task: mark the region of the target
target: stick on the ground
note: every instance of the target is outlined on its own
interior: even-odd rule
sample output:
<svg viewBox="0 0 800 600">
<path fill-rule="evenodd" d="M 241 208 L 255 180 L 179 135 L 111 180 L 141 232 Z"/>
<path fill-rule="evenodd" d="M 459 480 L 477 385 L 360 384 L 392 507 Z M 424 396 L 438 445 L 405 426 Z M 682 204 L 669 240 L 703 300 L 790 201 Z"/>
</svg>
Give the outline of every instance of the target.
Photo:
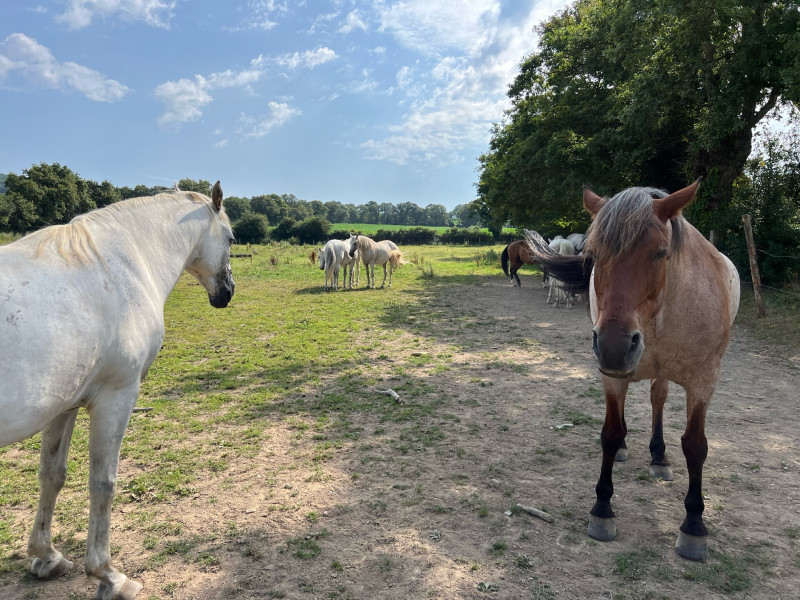
<svg viewBox="0 0 800 600">
<path fill-rule="evenodd" d="M 391 396 L 395 401 L 399 403 L 402 402 L 399 395 L 393 390 L 392 389 L 388 389 L 386 390 L 375 390 L 376 392 L 377 393 Z"/>
<path fill-rule="evenodd" d="M 545 512 L 538 509 L 526 506 L 520 504 L 516 504 L 518 508 L 531 515 L 539 518 L 551 524 L 554 520 L 552 516 Z"/>
</svg>

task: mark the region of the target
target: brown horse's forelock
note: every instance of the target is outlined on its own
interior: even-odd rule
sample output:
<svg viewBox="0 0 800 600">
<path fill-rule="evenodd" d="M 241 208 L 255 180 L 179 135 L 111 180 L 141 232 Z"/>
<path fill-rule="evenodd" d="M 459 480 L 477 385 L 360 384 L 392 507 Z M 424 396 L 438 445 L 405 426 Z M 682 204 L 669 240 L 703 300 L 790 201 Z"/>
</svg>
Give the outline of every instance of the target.
<svg viewBox="0 0 800 600">
<path fill-rule="evenodd" d="M 585 254 L 590 254 L 596 263 L 610 265 L 624 258 L 635 250 L 639 241 L 654 224 L 653 200 L 667 197 L 667 193 L 660 189 L 644 187 L 636 187 L 624 190 L 608 200 L 595 217 L 587 232 L 588 237 L 584 250 Z M 682 246 L 684 217 L 679 216 L 671 219 L 672 228 L 671 253 L 678 254 Z"/>
</svg>

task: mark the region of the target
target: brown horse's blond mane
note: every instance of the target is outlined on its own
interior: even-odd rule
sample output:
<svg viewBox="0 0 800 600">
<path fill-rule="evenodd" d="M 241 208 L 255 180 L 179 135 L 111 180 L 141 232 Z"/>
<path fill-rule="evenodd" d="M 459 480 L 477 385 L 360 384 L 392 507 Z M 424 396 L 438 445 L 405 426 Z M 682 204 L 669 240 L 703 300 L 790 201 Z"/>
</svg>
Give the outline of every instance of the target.
<svg viewBox="0 0 800 600">
<path fill-rule="evenodd" d="M 121 214 L 129 214 L 138 207 L 179 200 L 183 198 L 198 204 L 204 204 L 212 214 L 216 212 L 210 199 L 202 194 L 195 192 L 175 190 L 167 193 L 160 193 L 153 196 L 137 197 L 114 203 L 105 207 L 75 217 L 67 224 L 49 226 L 27 236 L 35 245 L 35 256 L 40 258 L 47 248 L 54 247 L 60 256 L 69 264 L 91 264 L 94 260 L 103 263 L 104 261 L 95 244 L 87 224 L 107 220 Z M 230 222 L 224 210 L 220 210 L 220 216 L 226 222 Z"/>
<path fill-rule="evenodd" d="M 584 251 L 597 263 L 612 264 L 622 259 L 635 249 L 638 241 L 654 223 L 653 200 L 666 197 L 667 192 L 655 188 L 641 187 L 634 187 L 626 189 L 607 200 L 595 217 L 587 232 L 587 240 Z M 681 215 L 671 220 L 672 230 L 671 252 L 677 254 L 681 251 L 685 219 Z"/>
</svg>

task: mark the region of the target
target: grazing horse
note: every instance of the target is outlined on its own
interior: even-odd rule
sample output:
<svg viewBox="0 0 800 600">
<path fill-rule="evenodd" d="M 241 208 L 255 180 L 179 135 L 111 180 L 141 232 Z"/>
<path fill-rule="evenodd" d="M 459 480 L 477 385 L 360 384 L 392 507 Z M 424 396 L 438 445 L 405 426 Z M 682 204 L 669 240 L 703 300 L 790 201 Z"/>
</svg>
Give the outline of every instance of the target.
<svg viewBox="0 0 800 600">
<path fill-rule="evenodd" d="M 338 278 L 340 267 L 343 267 L 344 275 L 344 286 L 346 289 L 348 280 L 347 275 L 349 266 L 350 280 L 350 287 L 352 290 L 353 282 L 353 271 L 355 270 L 358 277 L 360 256 L 357 251 L 351 258 L 347 244 L 343 240 L 334 239 L 327 242 L 325 246 L 319 250 L 319 266 L 321 270 L 325 271 L 325 280 L 324 289 L 327 290 L 329 280 L 331 283 L 331 287 L 335 292 L 338 288 Z"/>
<path fill-rule="evenodd" d="M 549 289 L 546 303 L 550 304 L 555 299 L 554 307 L 557 308 L 563 298 L 565 300 L 567 309 L 572 309 L 572 299 L 573 293 L 562 288 L 562 282 L 552 276 L 548 276 L 548 283 Z M 576 255 L 576 250 L 571 241 L 559 236 L 549 243 L 549 247 L 553 249 L 557 254 L 565 256 L 572 256 Z"/>
<path fill-rule="evenodd" d="M 389 279 L 388 287 L 391 287 L 393 269 L 406 263 L 397 245 L 389 240 L 378 242 L 364 235 L 356 234 L 350 237 L 350 248 L 349 253 L 352 258 L 358 252 L 365 267 L 369 287 L 375 288 L 374 266 L 383 264 L 384 277 L 381 288 L 386 284 L 387 272 L 387 263 L 389 267 L 388 275 Z"/>
<path fill-rule="evenodd" d="M 524 264 L 533 265 L 537 264 L 534 259 L 530 251 L 526 240 L 515 240 L 505 247 L 501 255 L 501 266 L 504 273 L 511 281 L 514 286 L 521 287 L 521 282 L 517 274 L 518 271 Z"/>
<path fill-rule="evenodd" d="M 12 444 L 41 431 L 40 486 L 39 504 L 28 546 L 34 576 L 44 579 L 58 578 L 74 566 L 52 544 L 51 525 L 56 498 L 66 479 L 68 450 L 79 407 L 89 412 L 89 480 L 90 508 L 85 560 L 85 573 L 100 580 L 96 599 L 132 599 L 143 587 L 112 567 L 109 540 L 110 519 L 122 439 L 137 397 L 141 381 L 159 351 L 164 337 L 164 302 L 185 269 L 207 290 L 210 304 L 218 309 L 227 306 L 235 290 L 229 260 L 233 234 L 222 204 L 222 189 L 217 181 L 210 198 L 194 192 L 175 192 L 126 200 L 75 218 L 68 224 L 48 227 L 0 248 L 0 363 L 4 367 L 0 400 L 0 447 Z"/>
<path fill-rule="evenodd" d="M 603 456 L 596 501 L 590 513 L 589 536 L 599 540 L 612 540 L 616 535 L 615 516 L 610 504 L 613 492 L 612 469 L 616 457 L 624 461 L 626 428 L 624 406 L 629 382 L 651 379 L 652 430 L 650 474 L 668 480 L 673 478 L 663 439 L 663 410 L 670 380 L 686 390 L 687 421 L 681 440 L 688 471 L 688 490 L 685 500 L 686 517 L 680 528 L 676 545 L 677 554 L 693 560 L 704 560 L 708 553 L 708 533 L 703 520 L 702 472 L 708 449 L 705 428 L 706 413 L 719 376 L 721 359 L 729 341 L 730 327 L 739 306 L 739 278 L 734 265 L 685 220 L 680 212 L 695 197 L 700 181 L 672 194 L 650 188 L 630 188 L 606 200 L 585 188 L 582 202 L 594 219 L 589 229 L 585 257 L 555 257 L 537 234 L 529 236 L 534 255 L 571 289 L 589 289 L 594 353 L 598 362 L 606 399 L 606 415 L 601 435 Z"/>
</svg>

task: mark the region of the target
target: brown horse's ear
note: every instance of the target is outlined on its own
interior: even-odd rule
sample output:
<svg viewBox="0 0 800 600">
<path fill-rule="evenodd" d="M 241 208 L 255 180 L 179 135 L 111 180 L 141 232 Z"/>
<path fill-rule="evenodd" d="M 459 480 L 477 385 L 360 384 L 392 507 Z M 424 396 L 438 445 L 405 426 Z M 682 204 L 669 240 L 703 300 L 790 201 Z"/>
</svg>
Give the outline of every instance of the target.
<svg viewBox="0 0 800 600">
<path fill-rule="evenodd" d="M 588 187 L 584 186 L 583 191 L 583 204 L 585 208 L 590 214 L 593 219 L 596 215 L 605 204 L 605 199 L 599 196 L 592 191 Z"/>
<path fill-rule="evenodd" d="M 213 186 L 212 195 L 212 200 L 214 208 L 219 212 L 222 206 L 223 194 L 219 179 Z"/>
<path fill-rule="evenodd" d="M 669 220 L 680 215 L 682 209 L 690 203 L 694 198 L 701 182 L 703 178 L 698 178 L 693 184 L 669 195 L 662 199 L 655 199 L 653 202 L 653 209 L 658 218 L 665 223 Z"/>
</svg>

